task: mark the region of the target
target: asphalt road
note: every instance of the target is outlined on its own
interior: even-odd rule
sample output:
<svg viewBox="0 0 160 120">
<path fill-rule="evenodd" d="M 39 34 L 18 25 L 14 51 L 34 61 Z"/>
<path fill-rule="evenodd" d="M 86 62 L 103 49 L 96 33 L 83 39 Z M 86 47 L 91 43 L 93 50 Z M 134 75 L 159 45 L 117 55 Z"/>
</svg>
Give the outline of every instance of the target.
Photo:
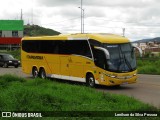
<svg viewBox="0 0 160 120">
<path fill-rule="evenodd" d="M 12 67 L 4 68 L 0 67 L 0 75 L 9 74 L 16 75 L 21 77 L 25 77 L 25 78 L 30 76 L 25 74 L 22 72 L 22 71 L 21 67 L 17 68 Z"/>
<path fill-rule="evenodd" d="M 140 74 L 142 75 L 138 75 L 138 82 L 134 84 L 131 84 L 123 85 L 117 88 L 113 87 L 99 86 L 96 88 L 100 91 L 108 92 L 117 94 L 121 94 L 133 97 L 139 100 L 152 105 L 158 108 L 160 108 L 160 75 L 146 75 Z M 21 77 L 26 77 L 24 78 L 32 77 L 29 75 L 27 75 L 22 72 L 21 68 L 17 68 L 12 67 L 8 68 L 0 68 L 0 75 L 9 74 L 17 75 Z"/>
<path fill-rule="evenodd" d="M 121 86 L 117 88 L 109 87 L 103 87 L 97 88 L 101 91 L 108 92 L 116 94 L 121 94 L 136 98 L 137 99 L 144 102 L 152 105 L 158 108 L 160 108 L 160 75 L 149 75 L 140 74 L 138 75 L 138 79 L 137 83 L 134 84 L 122 85 Z"/>
</svg>

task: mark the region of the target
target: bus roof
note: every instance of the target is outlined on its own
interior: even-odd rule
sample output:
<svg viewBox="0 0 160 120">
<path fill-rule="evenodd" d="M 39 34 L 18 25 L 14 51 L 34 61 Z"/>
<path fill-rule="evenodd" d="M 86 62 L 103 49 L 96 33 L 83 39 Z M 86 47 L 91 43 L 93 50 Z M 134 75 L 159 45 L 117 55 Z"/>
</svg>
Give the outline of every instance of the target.
<svg viewBox="0 0 160 120">
<path fill-rule="evenodd" d="M 21 40 L 63 40 L 78 39 L 91 39 L 96 40 L 102 43 L 126 43 L 130 42 L 129 39 L 125 38 L 125 37 L 113 34 L 101 33 L 86 34 L 82 34 L 76 33 L 78 34 L 62 34 L 54 36 L 48 36 L 32 37 L 25 37 Z"/>
</svg>

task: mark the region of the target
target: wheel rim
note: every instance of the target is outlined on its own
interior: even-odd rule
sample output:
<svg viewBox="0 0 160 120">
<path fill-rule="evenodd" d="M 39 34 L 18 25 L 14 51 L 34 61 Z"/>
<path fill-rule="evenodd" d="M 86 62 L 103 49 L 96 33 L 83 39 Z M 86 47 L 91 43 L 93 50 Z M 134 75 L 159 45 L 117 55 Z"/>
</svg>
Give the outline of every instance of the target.
<svg viewBox="0 0 160 120">
<path fill-rule="evenodd" d="M 45 74 L 43 70 L 41 76 L 44 80 L 45 77 Z"/>
<path fill-rule="evenodd" d="M 39 77 L 38 76 L 38 72 L 35 68 L 33 74 L 34 79 L 35 78 Z"/>
<path fill-rule="evenodd" d="M 44 70 L 42 70 L 41 73 L 41 78 L 44 79 L 46 78 L 46 75 Z"/>
<path fill-rule="evenodd" d="M 92 88 L 94 85 L 94 79 L 95 78 L 91 77 L 89 79 L 89 84 Z"/>
</svg>

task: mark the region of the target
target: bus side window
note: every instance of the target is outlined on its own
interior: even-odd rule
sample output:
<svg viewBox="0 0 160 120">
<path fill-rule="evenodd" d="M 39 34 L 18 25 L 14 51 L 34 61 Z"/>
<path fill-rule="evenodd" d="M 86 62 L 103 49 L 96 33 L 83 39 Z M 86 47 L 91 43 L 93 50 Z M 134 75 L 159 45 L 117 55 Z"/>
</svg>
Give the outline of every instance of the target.
<svg viewBox="0 0 160 120">
<path fill-rule="evenodd" d="M 53 52 L 51 53 L 58 54 L 59 48 L 58 41 L 55 41 L 54 46 L 52 43 L 52 46 Z"/>
<path fill-rule="evenodd" d="M 107 65 L 106 67 L 106 60 L 105 53 L 103 51 L 96 49 L 94 49 L 94 55 L 95 61 L 95 65 L 103 69 L 106 69 Z"/>
<path fill-rule="evenodd" d="M 64 48 L 60 48 L 65 50 L 61 51 L 64 52 L 67 54 L 71 54 L 80 55 L 84 56 L 89 57 L 91 58 L 91 54 L 88 43 L 86 42 L 88 41 L 80 40 L 74 40 L 76 41 L 72 40 L 74 41 L 65 41 L 65 43 L 63 47 Z"/>
</svg>

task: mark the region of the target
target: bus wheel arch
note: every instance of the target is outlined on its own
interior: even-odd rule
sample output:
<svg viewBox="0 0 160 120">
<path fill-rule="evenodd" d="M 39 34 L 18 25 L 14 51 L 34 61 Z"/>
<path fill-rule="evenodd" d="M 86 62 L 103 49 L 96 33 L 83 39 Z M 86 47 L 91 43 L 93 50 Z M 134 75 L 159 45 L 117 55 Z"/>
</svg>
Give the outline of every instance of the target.
<svg viewBox="0 0 160 120">
<path fill-rule="evenodd" d="M 92 87 L 92 88 L 95 87 L 95 80 L 94 75 L 90 72 L 89 71 L 86 75 L 86 82 L 87 86 Z"/>
<path fill-rule="evenodd" d="M 32 76 L 35 78 L 39 77 L 38 76 L 38 70 L 36 66 L 33 66 L 32 69 Z"/>
<path fill-rule="evenodd" d="M 40 67 L 39 72 L 39 77 L 43 79 L 46 79 L 46 72 L 44 68 L 42 67 Z"/>
</svg>

